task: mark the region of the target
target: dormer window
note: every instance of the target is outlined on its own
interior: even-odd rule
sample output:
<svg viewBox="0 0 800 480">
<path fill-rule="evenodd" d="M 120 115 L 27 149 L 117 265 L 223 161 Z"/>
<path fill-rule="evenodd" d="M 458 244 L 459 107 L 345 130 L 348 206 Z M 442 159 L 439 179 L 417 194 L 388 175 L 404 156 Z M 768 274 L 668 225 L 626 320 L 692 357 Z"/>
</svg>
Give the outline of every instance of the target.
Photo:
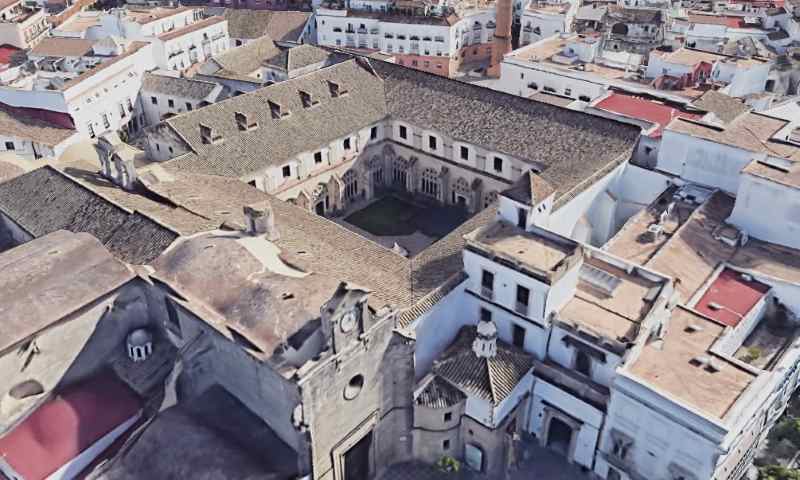
<svg viewBox="0 0 800 480">
<path fill-rule="evenodd" d="M 202 143 L 207 144 L 214 144 L 218 143 L 222 141 L 222 136 L 212 128 L 203 124 L 199 125 L 201 139 Z"/>
<path fill-rule="evenodd" d="M 309 108 L 318 104 L 320 102 L 318 101 L 314 101 L 310 93 L 303 91 L 299 91 L 299 95 L 301 99 L 302 104 L 304 108 Z"/>
<path fill-rule="evenodd" d="M 254 116 L 249 116 L 241 112 L 235 112 L 235 119 L 238 129 L 242 131 L 248 131 L 257 128 L 258 122 L 252 117 Z"/>
<path fill-rule="evenodd" d="M 332 98 L 336 98 L 343 95 L 347 93 L 347 90 L 343 89 L 339 84 L 331 81 L 327 81 L 329 91 Z"/>
<path fill-rule="evenodd" d="M 288 115 L 290 113 L 287 111 L 283 111 L 281 105 L 272 101 L 268 100 L 268 104 L 270 109 L 271 117 L 274 119 L 280 119 L 283 117 Z"/>
</svg>

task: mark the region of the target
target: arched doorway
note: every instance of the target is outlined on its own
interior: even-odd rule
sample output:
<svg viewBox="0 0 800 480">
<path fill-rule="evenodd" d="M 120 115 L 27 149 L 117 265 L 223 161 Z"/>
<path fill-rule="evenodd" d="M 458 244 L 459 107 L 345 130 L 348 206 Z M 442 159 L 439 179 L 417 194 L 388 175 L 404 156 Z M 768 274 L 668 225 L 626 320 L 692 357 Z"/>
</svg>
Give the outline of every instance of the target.
<svg viewBox="0 0 800 480">
<path fill-rule="evenodd" d="M 559 418 L 553 417 L 550 421 L 548 434 L 547 445 L 550 448 L 565 456 L 568 456 L 573 432 L 571 427 L 565 422 Z"/>
</svg>

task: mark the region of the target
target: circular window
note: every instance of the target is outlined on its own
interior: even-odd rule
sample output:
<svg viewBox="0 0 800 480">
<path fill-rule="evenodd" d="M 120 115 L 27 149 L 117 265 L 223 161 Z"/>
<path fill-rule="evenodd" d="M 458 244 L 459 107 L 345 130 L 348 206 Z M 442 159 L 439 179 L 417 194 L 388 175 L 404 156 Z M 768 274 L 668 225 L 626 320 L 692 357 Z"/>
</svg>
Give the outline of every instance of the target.
<svg viewBox="0 0 800 480">
<path fill-rule="evenodd" d="M 364 379 L 363 375 L 359 374 L 351 378 L 344 390 L 344 396 L 346 400 L 351 400 L 358 396 L 362 389 L 364 384 Z"/>
</svg>

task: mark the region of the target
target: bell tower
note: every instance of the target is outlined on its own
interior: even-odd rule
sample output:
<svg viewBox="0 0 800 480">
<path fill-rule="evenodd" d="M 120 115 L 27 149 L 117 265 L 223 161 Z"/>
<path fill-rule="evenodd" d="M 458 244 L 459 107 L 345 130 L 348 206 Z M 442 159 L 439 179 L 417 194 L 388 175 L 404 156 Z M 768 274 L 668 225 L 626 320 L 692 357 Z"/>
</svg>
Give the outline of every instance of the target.
<svg viewBox="0 0 800 480">
<path fill-rule="evenodd" d="M 512 27 L 513 7 L 512 0 L 496 0 L 495 6 L 496 24 L 493 41 L 491 62 L 487 72 L 488 77 L 500 78 L 500 66 L 504 55 L 512 50 Z"/>
</svg>

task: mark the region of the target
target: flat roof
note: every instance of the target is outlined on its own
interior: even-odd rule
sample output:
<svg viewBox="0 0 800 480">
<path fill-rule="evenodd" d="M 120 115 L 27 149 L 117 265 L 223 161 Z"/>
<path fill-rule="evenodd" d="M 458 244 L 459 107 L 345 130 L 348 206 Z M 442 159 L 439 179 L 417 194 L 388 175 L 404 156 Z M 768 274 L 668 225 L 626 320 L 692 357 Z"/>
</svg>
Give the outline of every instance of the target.
<svg viewBox="0 0 800 480">
<path fill-rule="evenodd" d="M 639 356 L 627 368 L 628 373 L 671 397 L 718 419 L 723 419 L 742 394 L 755 379 L 756 375 L 708 351 L 723 332 L 726 326 L 679 305 L 673 311 L 661 343 L 651 342 L 644 346 Z M 713 364 L 713 369 L 703 365 L 709 361 Z"/>
<path fill-rule="evenodd" d="M 752 272 L 793 283 L 800 283 L 800 251 L 787 247 L 762 241 L 751 236 L 745 245 L 732 246 L 718 239 L 723 236 L 734 238 L 739 234 L 738 230 L 725 222 L 734 208 L 735 199 L 727 194 L 717 191 L 687 217 L 682 210 L 677 225 L 669 225 L 659 241 L 650 246 L 645 242 L 639 243 L 651 223 L 647 220 L 649 213 L 641 213 L 629 220 L 618 234 L 607 244 L 606 249 L 613 254 L 630 259 L 645 259 L 644 265 L 649 269 L 675 278 L 675 289 L 684 301 L 691 299 L 712 277 L 717 268 L 724 263 L 735 269 Z"/>
<path fill-rule="evenodd" d="M 182 28 L 173 30 L 159 35 L 158 38 L 163 41 L 169 41 L 195 31 L 220 23 L 228 21 L 223 17 L 212 17 L 197 21 Z"/>
<path fill-rule="evenodd" d="M 0 254 L 0 314 L 0 353 L 44 329 L 80 308 L 111 292 L 133 278 L 134 274 L 126 265 L 115 259 L 99 241 L 87 233 L 76 233 L 60 230 L 11 249 Z"/>
<path fill-rule="evenodd" d="M 739 323 L 758 302 L 765 297 L 770 287 L 762 283 L 745 277 L 740 273 L 725 267 L 717 276 L 694 306 L 697 311 L 721 323 L 735 328 Z"/>
<path fill-rule="evenodd" d="M 781 164 L 775 164 L 759 160 L 754 160 L 741 171 L 747 174 L 766 179 L 785 186 L 796 188 L 800 188 L 800 161 L 788 162 Z"/>
<path fill-rule="evenodd" d="M 723 128 L 716 126 L 704 124 L 682 118 L 675 118 L 664 130 L 681 133 L 718 143 L 735 147 L 756 153 L 761 153 L 800 162 L 800 147 L 786 142 L 777 140 L 773 137 L 788 125 L 788 121 L 753 112 L 749 112 L 741 115 Z"/>
<path fill-rule="evenodd" d="M 657 128 L 648 135 L 655 138 L 660 137 L 664 127 L 677 117 L 699 119 L 702 115 L 686 112 L 674 107 L 652 100 L 640 97 L 613 92 L 608 96 L 595 104 L 594 107 L 611 112 L 617 113 L 629 117 L 648 121 L 657 125 Z"/>
<path fill-rule="evenodd" d="M 637 335 L 639 325 L 649 312 L 657 295 L 652 295 L 654 289 L 660 289 L 663 283 L 644 278 L 634 268 L 629 272 L 591 254 L 586 258 L 582 267 L 581 276 L 575 296 L 559 311 L 559 317 L 575 325 L 579 325 L 608 339 L 633 341 Z M 593 272 L 599 270 L 617 283 L 611 291 L 601 288 L 586 280 L 592 277 Z"/>
<path fill-rule="evenodd" d="M 104 374 L 85 381 L 78 385 L 68 387 L 38 408 L 0 440 L 0 456 L 25 480 L 38 480 L 47 478 L 56 471 L 120 425 L 132 418 L 141 410 L 142 402 L 131 389 L 110 374 Z"/>
<path fill-rule="evenodd" d="M 127 14 L 134 22 L 144 25 L 165 18 L 185 12 L 193 9 L 193 7 L 187 6 L 172 8 L 162 7 L 156 7 L 147 9 L 141 8 L 129 8 L 125 10 Z"/>
<path fill-rule="evenodd" d="M 741 58 L 699 50 L 682 47 L 674 51 L 668 52 L 657 50 L 653 50 L 651 54 L 661 58 L 664 61 L 671 63 L 692 66 L 702 62 L 712 63 L 720 61 L 730 61 L 742 66 L 750 66 L 764 64 L 765 60 L 754 58 Z"/>
<path fill-rule="evenodd" d="M 498 220 L 492 224 L 467 236 L 468 243 L 512 259 L 547 275 L 553 275 L 568 257 L 579 253 L 579 246 L 572 242 L 559 242 L 533 232 L 529 232 L 503 220 Z"/>
</svg>

